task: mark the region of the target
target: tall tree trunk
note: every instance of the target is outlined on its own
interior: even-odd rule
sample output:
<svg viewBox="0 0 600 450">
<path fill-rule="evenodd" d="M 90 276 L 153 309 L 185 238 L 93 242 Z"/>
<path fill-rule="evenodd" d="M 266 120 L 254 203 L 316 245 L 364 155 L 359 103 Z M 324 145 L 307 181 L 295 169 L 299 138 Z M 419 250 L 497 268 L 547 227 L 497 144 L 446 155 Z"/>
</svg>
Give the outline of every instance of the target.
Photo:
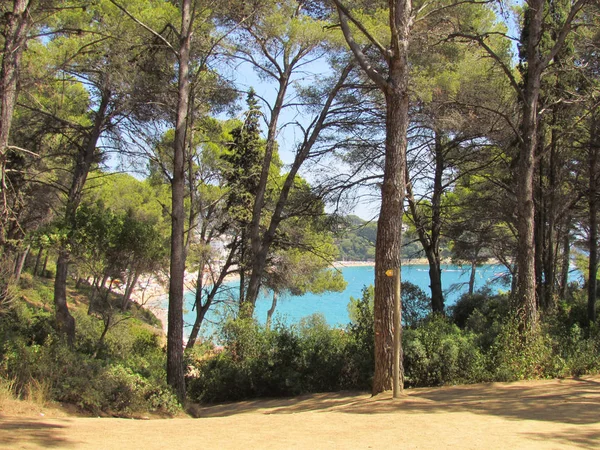
<svg viewBox="0 0 600 450">
<path fill-rule="evenodd" d="M 13 0 L 12 11 L 6 13 L 4 18 L 5 26 L 3 31 L 4 43 L 0 73 L 0 189 L 2 197 L 0 208 L 0 248 L 4 247 L 9 220 L 9 213 L 7 193 L 9 188 L 6 177 L 6 166 L 10 132 L 17 95 L 19 72 L 28 32 L 32 22 L 31 15 L 29 11 L 32 1 L 28 0 Z"/>
<path fill-rule="evenodd" d="M 444 301 L 442 288 L 441 265 L 441 258 L 439 250 L 442 224 L 441 210 L 442 204 L 443 184 L 442 179 L 445 165 L 444 156 L 444 149 L 442 141 L 442 136 L 440 132 L 435 131 L 435 162 L 434 185 L 432 200 L 431 237 L 431 258 L 428 256 L 430 268 L 429 270 L 432 296 L 432 309 L 434 313 L 444 314 Z"/>
<path fill-rule="evenodd" d="M 419 241 L 428 260 L 432 311 L 442 314 L 444 313 L 444 305 L 441 275 L 441 259 L 439 253 L 439 233 L 437 234 L 435 246 L 433 241 L 434 233 L 428 234 L 425 228 L 426 219 L 422 215 L 418 207 L 407 172 L 406 179 L 406 187 L 409 212 L 415 225 Z"/>
<path fill-rule="evenodd" d="M 331 107 L 338 93 L 342 89 L 349 74 L 354 69 L 354 64 L 348 64 L 342 70 L 334 87 L 330 92 L 310 133 L 296 154 L 295 158 L 283 184 L 267 229 L 261 238 L 259 231 L 260 219 L 263 210 L 256 209 L 259 198 L 255 200 L 253 215 L 253 221 L 251 230 L 252 256 L 251 272 L 245 299 L 246 303 L 242 313 L 248 316 L 252 316 L 259 291 L 269 252 L 283 217 L 284 210 L 293 187 L 296 176 L 302 165 L 306 161 L 326 122 Z M 268 166 L 263 165 L 263 175 L 266 168 L 270 167 L 270 158 Z M 264 191 L 260 200 L 261 206 L 264 201 Z M 283 84 L 279 89 L 284 89 Z M 263 182 L 261 173 L 261 184 Z"/>
<path fill-rule="evenodd" d="M 375 262 L 375 299 L 374 303 L 375 339 L 375 371 L 372 390 L 373 395 L 392 389 L 393 350 L 393 311 L 395 291 L 394 278 L 386 275 L 386 271 L 393 269 L 400 270 L 401 240 L 403 205 L 405 191 L 404 172 L 405 174 L 408 115 L 408 95 L 406 87 L 406 64 L 395 68 L 395 85 L 386 92 L 386 149 L 380 213 L 378 221 Z"/>
<path fill-rule="evenodd" d="M 589 326 L 596 321 L 597 271 L 598 273 L 598 198 L 599 194 L 598 187 L 598 154 L 600 150 L 595 134 L 598 125 L 596 116 L 593 113 L 590 128 L 589 165 L 588 205 L 589 209 L 589 252 L 588 285 L 587 317 Z"/>
<path fill-rule="evenodd" d="M 251 253 L 250 257 L 252 269 L 248 282 L 246 293 L 244 294 L 240 312 L 242 316 L 252 317 L 256 300 L 261 286 L 263 272 L 266 265 L 266 254 L 269 250 L 265 248 L 260 231 L 260 224 L 264 205 L 270 167 L 276 142 L 279 116 L 283 107 L 285 97 L 290 80 L 291 72 L 294 67 L 286 62 L 286 69 L 279 78 L 279 86 L 275 103 L 272 109 L 268 129 L 267 138 L 259 183 L 255 196 L 252 213 L 252 219 L 249 229 L 250 249 Z"/>
<path fill-rule="evenodd" d="M 110 90 L 104 90 L 94 123 L 87 140 L 78 155 L 71 184 L 66 202 L 65 222 L 69 228 L 69 240 L 63 244 L 58 256 L 54 292 L 54 299 L 58 328 L 66 333 L 69 342 L 74 342 L 75 322 L 68 309 L 66 294 L 66 285 L 70 255 L 68 248 L 72 245 L 72 237 L 76 224 L 76 215 L 81 199 L 85 183 L 95 156 L 97 144 L 103 129 L 107 116 L 108 107 L 111 94 Z"/>
<path fill-rule="evenodd" d="M 557 240 L 558 230 L 556 230 L 557 218 L 557 190 L 556 186 L 558 182 L 558 144 L 559 134 L 556 128 L 557 122 L 555 114 L 553 121 L 551 136 L 549 163 L 549 190 L 547 204 L 547 215 L 548 219 L 547 234 L 547 247 L 546 256 L 544 262 L 544 295 L 543 304 L 546 309 L 553 308 L 555 304 L 557 261 L 558 245 Z"/>
<path fill-rule="evenodd" d="M 387 62 L 387 72 L 384 76 L 374 68 L 354 38 L 348 22 L 348 11 L 339 0 L 334 0 L 340 20 L 340 25 L 346 41 L 359 64 L 372 81 L 374 81 L 384 94 L 386 102 L 386 129 L 385 154 L 380 213 L 378 223 L 375 256 L 374 322 L 375 336 L 375 368 L 372 390 L 373 395 L 392 389 L 393 381 L 394 349 L 394 300 L 397 293 L 395 279 L 386 275 L 388 270 L 397 270 L 399 285 L 401 270 L 401 252 L 403 208 L 406 187 L 405 180 L 409 102 L 408 85 L 409 78 L 408 49 L 409 36 L 412 24 L 412 0 L 388 0 L 390 40 L 389 49 L 378 49 Z M 402 351 L 400 342 L 399 358 L 400 390 L 403 386 Z M 401 334 L 401 325 L 398 321 L 396 331 Z"/>
<path fill-rule="evenodd" d="M 536 298 L 539 307 L 544 300 L 544 289 L 543 274 L 545 254 L 546 227 L 545 202 L 545 190 L 543 185 L 544 175 L 544 161 L 538 153 L 537 158 L 539 158 L 538 171 L 537 188 L 534 194 L 537 199 L 533 202 L 536 206 L 535 211 L 534 238 L 535 245 L 534 249 L 535 261 L 535 270 Z M 540 141 L 543 134 L 541 132 L 538 141 Z M 539 145 L 542 146 L 541 141 Z"/>
<path fill-rule="evenodd" d="M 180 402 L 184 402 L 186 393 L 183 360 L 183 308 L 185 263 L 184 234 L 185 218 L 184 201 L 185 175 L 184 168 L 190 92 L 191 88 L 189 71 L 193 15 L 191 0 L 182 0 L 181 5 L 182 16 L 178 60 L 178 94 L 174 145 L 172 191 L 172 222 L 168 320 L 167 341 L 167 382 L 174 390 Z"/>
<path fill-rule="evenodd" d="M 525 33 L 526 39 L 527 71 L 524 77 L 525 83 L 522 99 L 522 105 L 521 140 L 516 173 L 517 230 L 518 236 L 517 254 L 516 258 L 518 275 L 516 298 L 516 304 L 521 315 L 522 325 L 525 329 L 533 329 L 537 327 L 538 319 L 538 313 L 536 297 L 535 250 L 535 233 L 534 229 L 535 221 L 534 188 L 535 154 L 537 148 L 538 128 L 538 105 L 541 87 L 541 79 L 544 66 L 539 48 L 543 30 L 544 6 L 544 0 L 529 0 Z"/>
</svg>

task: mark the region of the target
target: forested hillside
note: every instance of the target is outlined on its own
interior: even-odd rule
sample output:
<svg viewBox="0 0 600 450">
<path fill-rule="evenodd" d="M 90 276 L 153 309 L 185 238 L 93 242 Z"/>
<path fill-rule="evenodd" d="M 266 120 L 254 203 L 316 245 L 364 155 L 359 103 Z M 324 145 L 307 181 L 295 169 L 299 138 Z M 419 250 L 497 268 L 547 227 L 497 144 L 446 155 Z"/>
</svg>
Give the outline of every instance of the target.
<svg viewBox="0 0 600 450">
<path fill-rule="evenodd" d="M 576 374 L 599 370 L 600 338 L 597 313 L 598 221 L 600 183 L 599 32 L 597 0 L 528 0 L 524 2 L 375 0 L 231 0 L 8 0 L 0 3 L 0 377 L 10 395 L 29 396 L 37 389 L 49 398 L 76 404 L 88 410 L 126 414 L 146 408 L 170 413 L 188 400 L 210 401 L 339 389 L 402 390 L 402 384 L 423 385 Z M 374 287 L 352 302 L 352 323 L 343 330 L 332 329 L 318 316 L 290 326 L 270 322 L 280 295 L 343 291 L 345 282 L 331 264 L 338 259 L 375 261 Z M 446 258 L 471 268 L 472 278 L 478 266 L 493 258 L 507 269 L 512 283 L 506 293 L 471 292 L 451 309 L 446 304 L 441 265 Z M 149 292 L 165 294 L 166 342 L 139 322 Z M 423 294 L 400 282 L 401 260 L 424 257 L 429 267 L 429 291 Z M 216 325 L 223 350 L 200 338 L 209 311 L 225 307 L 229 319 Z M 262 291 L 273 297 L 266 327 L 255 322 L 256 301 Z M 184 335 L 184 293 L 194 295 L 192 331 Z M 380 212 L 368 223 L 351 214 L 364 201 Z M 574 259 L 585 272 L 584 286 L 568 282 Z M 400 341 L 401 309 L 412 316 Z M 234 293 L 225 281 L 238 279 Z M 416 300 L 425 313 L 413 315 Z"/>
</svg>

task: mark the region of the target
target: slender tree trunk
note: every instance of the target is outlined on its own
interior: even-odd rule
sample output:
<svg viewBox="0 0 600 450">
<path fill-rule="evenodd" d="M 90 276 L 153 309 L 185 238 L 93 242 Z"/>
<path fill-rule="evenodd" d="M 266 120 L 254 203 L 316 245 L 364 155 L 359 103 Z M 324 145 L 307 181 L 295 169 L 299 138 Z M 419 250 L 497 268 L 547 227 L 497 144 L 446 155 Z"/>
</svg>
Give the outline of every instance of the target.
<svg viewBox="0 0 600 450">
<path fill-rule="evenodd" d="M 69 312 L 68 309 L 66 297 L 66 289 L 68 269 L 68 253 L 64 250 L 60 250 L 58 256 L 54 289 L 54 299 L 56 318 L 58 331 L 66 335 L 68 344 L 72 346 L 74 342 L 75 334 L 75 321 Z"/>
<path fill-rule="evenodd" d="M 9 188 L 6 177 L 6 166 L 10 132 L 17 95 L 19 72 L 28 32 L 32 22 L 29 9 L 33 1 L 27 0 L 13 0 L 12 12 L 7 12 L 4 17 L 5 25 L 3 32 L 4 40 L 2 63 L 0 70 L 0 190 L 2 198 L 0 208 L 0 248 L 4 247 L 9 220 L 9 213 L 7 193 Z"/>
<path fill-rule="evenodd" d="M 273 291 L 272 303 L 271 307 L 267 312 L 266 325 L 266 329 L 270 329 L 272 321 L 272 318 L 275 311 L 277 305 L 278 295 L 277 291 Z"/>
<path fill-rule="evenodd" d="M 15 280 L 17 283 L 20 279 L 21 274 L 28 254 L 30 249 L 30 248 L 29 244 L 24 251 L 18 257 L 14 275 L 15 276 Z"/>
<path fill-rule="evenodd" d="M 557 260 L 558 247 L 557 240 L 558 230 L 556 229 L 557 219 L 557 193 L 558 173 L 558 144 L 559 134 L 556 128 L 557 122 L 554 117 L 551 138 L 549 164 L 549 189 L 547 205 L 548 217 L 547 246 L 546 257 L 544 261 L 544 281 L 545 285 L 544 290 L 544 308 L 553 308 L 555 304 Z"/>
<path fill-rule="evenodd" d="M 434 313 L 444 314 L 444 303 L 441 274 L 441 258 L 439 252 L 439 244 L 441 228 L 441 206 L 442 188 L 443 158 L 440 137 L 436 134 L 436 144 L 435 154 L 436 168 L 434 176 L 434 188 L 432 198 L 432 212 L 430 233 L 427 232 L 426 227 L 427 220 L 419 210 L 412 188 L 409 176 L 408 170 L 406 170 L 406 189 L 409 208 L 408 212 L 412 217 L 417 233 L 418 238 L 428 260 L 431 298 L 431 306 Z"/>
<path fill-rule="evenodd" d="M 569 225 L 567 225 L 571 223 L 571 218 L 567 217 L 566 222 L 566 229 L 564 232 L 562 243 L 562 257 L 561 270 L 560 293 L 560 298 L 565 300 L 567 293 L 568 283 L 568 279 L 570 267 L 570 240 Z"/>
<path fill-rule="evenodd" d="M 186 348 L 193 348 L 197 339 L 203 321 L 225 279 L 233 262 L 234 256 L 237 250 L 237 243 L 234 241 L 231 246 L 227 259 L 220 272 L 218 279 L 214 282 L 210 292 L 207 296 L 206 301 L 202 304 L 202 264 L 199 272 L 196 290 L 195 306 L 196 308 L 196 318 L 190 334 Z"/>
<path fill-rule="evenodd" d="M 131 296 L 134 289 L 138 281 L 140 274 L 137 269 L 133 269 L 128 276 L 126 287 L 123 295 L 122 306 L 121 308 L 123 312 L 127 310 L 129 306 Z"/>
<path fill-rule="evenodd" d="M 44 247 L 40 248 L 37 254 L 36 260 L 33 271 L 33 275 L 35 276 L 39 276 L 39 274 L 38 272 L 41 260 L 42 255 L 44 250 L 43 248 Z"/>
<path fill-rule="evenodd" d="M 598 270 L 598 198 L 599 194 L 598 187 L 598 154 L 600 149 L 596 142 L 595 135 L 595 130 L 598 125 L 595 115 L 592 115 L 591 126 L 590 125 L 591 136 L 589 150 L 589 174 L 588 197 L 589 219 L 589 256 L 588 279 L 588 292 L 587 317 L 589 326 L 596 321 L 597 274 Z"/>
<path fill-rule="evenodd" d="M 96 358 L 98 353 L 102 346 L 107 333 L 109 331 L 111 322 L 111 316 L 109 315 L 104 318 L 103 319 L 104 325 L 103 330 L 99 339 L 97 343 L 96 348 L 92 356 L 93 360 L 94 359 Z"/>
<path fill-rule="evenodd" d="M 476 275 L 477 265 L 475 261 L 471 261 L 471 271 L 469 281 L 468 292 L 469 296 L 474 294 L 474 288 L 476 277 Z"/>
<path fill-rule="evenodd" d="M 185 260 L 184 238 L 185 214 L 184 205 L 185 189 L 185 177 L 184 166 L 190 92 L 191 88 L 189 71 L 192 30 L 192 0 L 181 0 L 182 18 L 178 62 L 178 95 L 174 144 L 172 191 L 172 223 L 169 298 L 167 341 L 167 382 L 174 390 L 180 402 L 184 402 L 186 393 L 183 360 L 183 307 Z"/>
<path fill-rule="evenodd" d="M 195 300 L 194 306 L 196 310 L 196 317 L 191 331 L 187 343 L 186 348 L 193 348 L 197 339 L 202 322 L 204 318 L 203 307 L 202 303 L 203 283 L 203 277 L 205 262 L 202 260 L 199 266 L 197 279 L 196 283 L 196 287 Z"/>
<path fill-rule="evenodd" d="M 543 307 L 542 303 L 544 299 L 544 287 L 543 272 L 545 255 L 546 225 L 545 204 L 543 180 L 544 178 L 544 169 L 543 158 L 539 158 L 538 170 L 537 189 L 535 189 L 536 201 L 533 203 L 536 205 L 535 212 L 534 237 L 535 247 L 535 271 L 536 297 L 538 305 Z M 540 132 L 540 137 L 544 134 Z M 540 141 L 540 146 L 542 145 Z"/>
<path fill-rule="evenodd" d="M 264 192 L 261 193 L 263 197 L 259 199 L 258 194 L 254 204 L 253 219 L 251 231 L 252 253 L 252 268 L 245 299 L 246 304 L 242 312 L 248 316 L 252 316 L 259 291 L 269 252 L 279 226 L 282 220 L 285 207 L 294 184 L 295 178 L 302 165 L 307 159 L 323 128 L 332 105 L 338 93 L 342 88 L 349 74 L 354 69 L 354 64 L 348 64 L 342 70 L 336 84 L 329 94 L 313 127 L 312 131 L 298 151 L 284 182 L 266 232 L 261 238 L 259 232 L 260 218 L 263 210 L 257 210 L 257 202 L 264 203 Z M 262 175 L 267 176 L 270 165 L 270 156 L 269 159 L 269 166 L 262 165 L 261 184 L 263 181 Z M 281 84 L 280 91 L 288 87 Z M 276 102 L 276 106 L 280 104 Z"/>
<path fill-rule="evenodd" d="M 46 253 L 42 267 L 41 273 L 40 275 L 44 277 L 46 277 L 47 269 L 47 265 L 49 257 L 49 253 L 47 250 Z"/>
<path fill-rule="evenodd" d="M 102 94 L 100 105 L 96 115 L 94 123 L 87 140 L 77 157 L 72 181 L 66 202 L 65 221 L 69 228 L 69 234 L 73 234 L 76 224 L 76 215 L 81 199 L 85 183 L 95 156 L 97 144 L 103 129 L 107 116 L 108 107 L 111 94 L 110 90 L 105 90 Z M 59 256 L 57 260 L 57 264 L 54 291 L 54 298 L 58 328 L 66 333 L 72 333 L 67 336 L 69 342 L 74 342 L 75 322 L 68 309 L 66 295 L 66 283 L 70 256 L 68 248 L 72 242 L 69 236 L 69 242 L 65 243 L 59 251 Z"/>
<path fill-rule="evenodd" d="M 262 279 L 262 274 L 266 265 L 266 254 L 268 250 L 263 243 L 260 231 L 260 222 L 264 205 L 270 167 L 276 142 L 279 116 L 283 107 L 286 92 L 288 87 L 293 66 L 286 61 L 286 70 L 279 79 L 279 87 L 274 105 L 271 111 L 266 143 L 260 178 L 253 205 L 252 218 L 249 229 L 249 233 L 252 267 L 247 288 L 240 311 L 241 315 L 247 317 L 252 317 L 256 300 L 259 292 Z"/>
</svg>

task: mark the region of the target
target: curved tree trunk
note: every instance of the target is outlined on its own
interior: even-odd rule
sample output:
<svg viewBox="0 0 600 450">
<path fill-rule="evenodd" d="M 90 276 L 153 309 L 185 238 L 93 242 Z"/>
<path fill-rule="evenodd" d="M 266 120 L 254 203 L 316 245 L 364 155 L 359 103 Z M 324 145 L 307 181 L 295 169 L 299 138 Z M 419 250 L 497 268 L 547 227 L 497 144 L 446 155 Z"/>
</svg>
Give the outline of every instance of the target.
<svg viewBox="0 0 600 450">
<path fill-rule="evenodd" d="M 272 321 L 272 318 L 275 311 L 277 305 L 278 295 L 277 291 L 273 291 L 272 303 L 271 308 L 267 311 L 266 326 L 267 329 L 270 329 Z"/>
<path fill-rule="evenodd" d="M 23 268 L 25 264 L 26 259 L 30 249 L 30 248 L 29 244 L 24 251 L 18 256 L 16 264 L 14 278 L 15 276 L 15 280 L 17 283 L 20 279 Z"/>
</svg>

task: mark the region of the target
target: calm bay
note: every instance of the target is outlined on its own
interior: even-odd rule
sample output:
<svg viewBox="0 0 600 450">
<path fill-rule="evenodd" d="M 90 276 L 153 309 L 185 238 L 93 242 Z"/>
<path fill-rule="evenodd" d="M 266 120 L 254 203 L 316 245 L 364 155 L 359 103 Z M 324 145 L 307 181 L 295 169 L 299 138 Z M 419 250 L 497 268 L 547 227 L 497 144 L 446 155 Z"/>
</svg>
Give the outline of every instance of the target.
<svg viewBox="0 0 600 450">
<path fill-rule="evenodd" d="M 281 295 L 278 301 L 274 318 L 288 324 L 297 323 L 304 317 L 317 313 L 323 314 L 328 324 L 343 327 L 349 323 L 348 308 L 350 297 L 359 298 L 364 287 L 374 283 L 374 266 L 350 266 L 339 268 L 348 284 L 345 292 L 331 292 L 318 295 L 308 294 L 301 296 Z M 468 291 L 468 283 L 470 272 L 470 268 L 451 265 L 444 265 L 442 271 L 442 281 L 445 292 L 446 306 L 452 306 L 460 296 Z M 506 267 L 499 265 L 485 265 L 478 268 L 476 275 L 475 290 L 479 289 L 487 285 L 496 292 L 502 289 L 509 289 L 501 281 L 502 276 L 506 274 Z M 402 269 L 402 280 L 411 282 L 423 289 L 425 294 L 430 295 L 428 265 L 404 265 Z M 271 306 L 272 298 L 272 293 L 268 292 L 260 295 L 256 305 L 255 316 L 261 323 L 265 322 L 268 310 Z M 214 329 L 214 325 L 222 321 L 227 309 L 225 302 L 207 314 L 207 323 L 202 327 L 206 330 Z M 186 293 L 186 307 L 184 318 L 188 333 L 195 316 L 193 309 L 193 293 Z M 236 292 L 236 282 L 231 282 L 232 293 Z"/>
</svg>

